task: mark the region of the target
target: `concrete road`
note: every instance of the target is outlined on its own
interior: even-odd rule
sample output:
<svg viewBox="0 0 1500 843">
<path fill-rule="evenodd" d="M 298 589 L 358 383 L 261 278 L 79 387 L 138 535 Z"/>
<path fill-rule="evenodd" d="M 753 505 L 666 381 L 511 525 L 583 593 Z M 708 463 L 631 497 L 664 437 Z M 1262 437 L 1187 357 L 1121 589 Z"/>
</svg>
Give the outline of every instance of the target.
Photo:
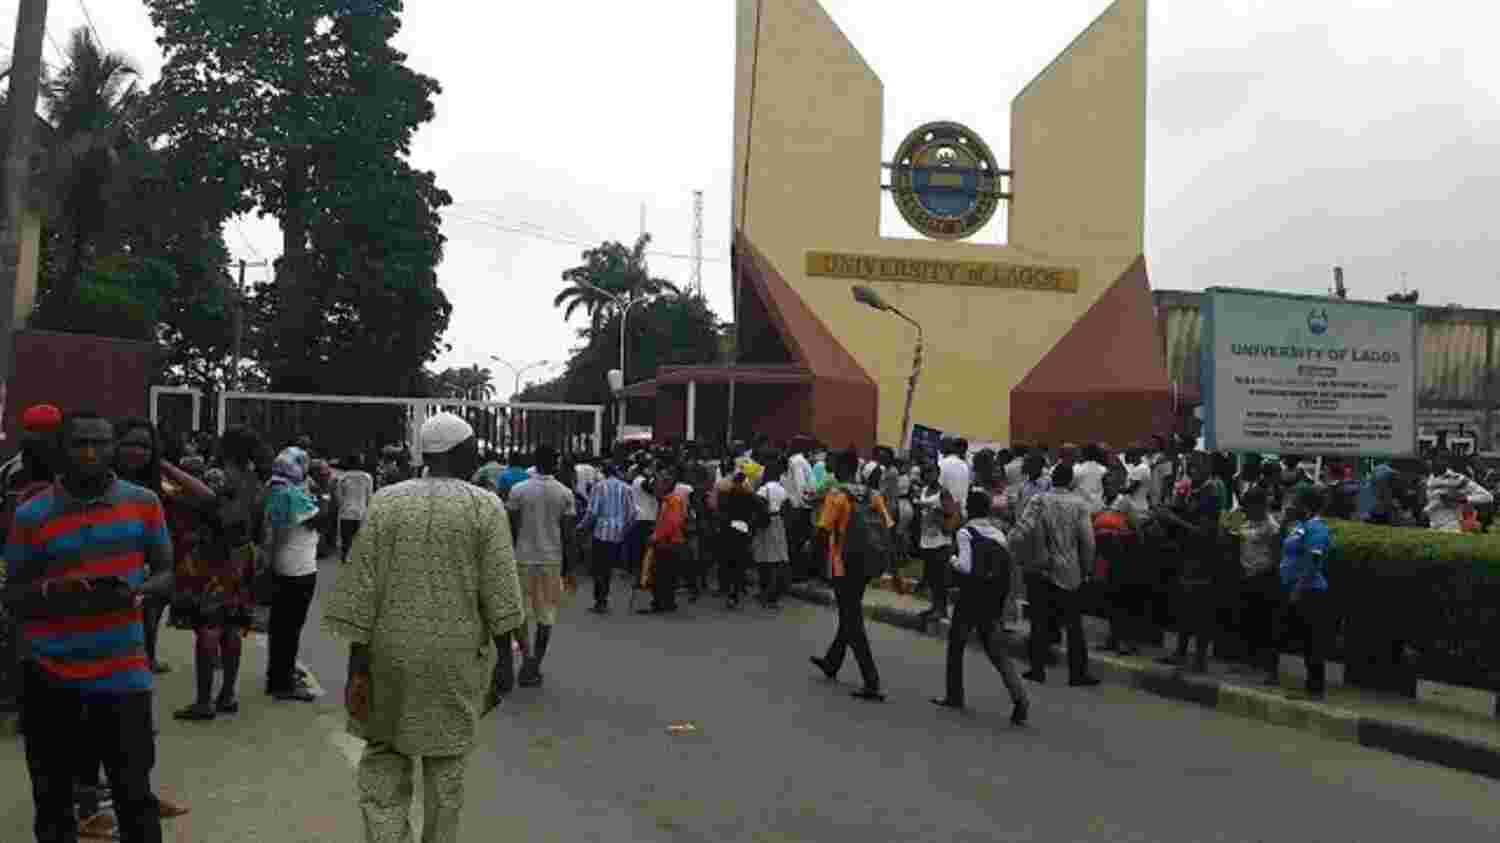
<svg viewBox="0 0 1500 843">
<path fill-rule="evenodd" d="M 847 697 L 858 678 L 851 658 L 841 684 L 828 683 L 805 661 L 834 634 L 833 611 L 792 603 L 777 614 L 749 608 L 731 614 L 709 599 L 671 618 L 628 616 L 617 584 L 614 615 L 593 617 L 576 598 L 555 634 L 544 689 L 519 691 L 482 725 L 481 747 L 471 762 L 464 841 L 859 841 L 1184 841 L 1493 841 L 1500 832 L 1500 783 L 1108 686 L 1074 690 L 1054 670 L 1051 687 L 1033 689 L 1032 726 L 1011 728 L 1005 691 L 994 671 L 974 652 L 968 656 L 971 715 L 939 711 L 926 702 L 941 686 L 943 647 L 937 642 L 884 626 L 869 627 L 891 700 L 876 706 Z M 257 694 L 263 654 L 247 672 L 247 710 L 235 720 L 202 725 L 164 721 L 157 780 L 194 807 L 167 835 L 175 841 L 360 841 L 352 777 L 359 744 L 342 734 L 339 708 L 345 660 L 343 649 L 310 624 L 303 655 L 329 695 L 317 704 L 272 703 Z M 17 743 L 0 746 L 0 840 L 29 840 L 29 788 Z M 172 632 L 173 652 L 186 653 L 187 634 Z M 697 731 L 673 736 L 667 727 L 684 720 Z M 180 696 L 187 680 L 174 673 L 169 681 Z M 327 571 L 319 588 L 330 588 L 337 571 Z"/>
</svg>

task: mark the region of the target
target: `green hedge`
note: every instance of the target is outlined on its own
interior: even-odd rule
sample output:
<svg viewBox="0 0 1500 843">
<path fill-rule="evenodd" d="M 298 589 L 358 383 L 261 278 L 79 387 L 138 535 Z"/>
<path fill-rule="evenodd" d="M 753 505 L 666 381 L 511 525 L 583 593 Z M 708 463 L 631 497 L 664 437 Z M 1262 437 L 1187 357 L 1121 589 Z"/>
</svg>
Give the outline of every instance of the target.
<svg viewBox="0 0 1500 843">
<path fill-rule="evenodd" d="M 1500 580 L 1500 534 L 1457 534 L 1410 527 L 1392 527 L 1348 521 L 1330 521 L 1336 544 L 1336 559 L 1340 562 L 1373 565 L 1378 567 L 1395 566 L 1408 571 L 1414 567 L 1472 565 L 1476 575 Z"/>
</svg>

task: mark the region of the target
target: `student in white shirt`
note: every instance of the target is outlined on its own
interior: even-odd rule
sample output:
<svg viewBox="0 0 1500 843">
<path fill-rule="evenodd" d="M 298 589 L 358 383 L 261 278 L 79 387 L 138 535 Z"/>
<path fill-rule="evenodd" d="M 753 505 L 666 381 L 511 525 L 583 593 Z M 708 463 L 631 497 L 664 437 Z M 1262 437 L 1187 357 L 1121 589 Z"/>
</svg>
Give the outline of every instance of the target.
<svg viewBox="0 0 1500 843">
<path fill-rule="evenodd" d="M 1105 508 L 1104 492 L 1104 479 L 1108 470 L 1105 465 L 1107 458 L 1099 444 L 1090 444 L 1083 449 L 1083 461 L 1074 466 L 1075 490 L 1083 497 L 1091 517 Z"/>
<path fill-rule="evenodd" d="M 759 571 L 761 586 L 760 602 L 763 607 L 776 609 L 785 586 L 790 557 L 787 532 L 784 518 L 789 509 L 790 494 L 778 478 L 785 474 L 785 461 L 777 457 L 769 460 L 765 475 L 768 479 L 756 492 L 769 519 L 765 526 L 757 530 L 752 541 L 753 557 Z"/>
</svg>

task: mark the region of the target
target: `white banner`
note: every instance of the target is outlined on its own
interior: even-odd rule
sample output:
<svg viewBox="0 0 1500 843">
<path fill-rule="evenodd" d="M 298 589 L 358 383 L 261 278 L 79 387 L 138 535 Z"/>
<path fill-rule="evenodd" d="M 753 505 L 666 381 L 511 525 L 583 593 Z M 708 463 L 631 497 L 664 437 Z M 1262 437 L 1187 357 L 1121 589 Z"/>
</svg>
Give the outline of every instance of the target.
<svg viewBox="0 0 1500 843">
<path fill-rule="evenodd" d="M 1418 320 L 1416 308 L 1217 288 L 1208 290 L 1203 327 L 1203 383 L 1206 446 L 1211 450 L 1352 456 L 1410 456 L 1417 452 Z"/>
</svg>

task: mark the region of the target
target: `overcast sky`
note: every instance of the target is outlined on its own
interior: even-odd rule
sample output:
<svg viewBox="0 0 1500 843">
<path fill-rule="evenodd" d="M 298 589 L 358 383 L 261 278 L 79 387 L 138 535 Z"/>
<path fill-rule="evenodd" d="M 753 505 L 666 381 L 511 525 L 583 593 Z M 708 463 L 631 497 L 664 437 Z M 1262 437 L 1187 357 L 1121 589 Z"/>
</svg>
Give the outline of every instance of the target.
<svg viewBox="0 0 1500 843">
<path fill-rule="evenodd" d="M 1500 7 L 1464 0 L 1361 2 L 1354 0 L 1156 0 L 1151 7 L 1147 250 L 1153 285 L 1166 290 L 1225 284 L 1309 293 L 1327 291 L 1334 263 L 1342 263 L 1354 297 L 1382 298 L 1407 280 L 1430 303 L 1500 308 L 1500 166 L 1500 54 L 1493 47 Z M 562 0 L 533 4 L 451 0 L 409 0 L 398 44 L 414 67 L 442 82 L 437 119 L 418 134 L 413 163 L 434 172 L 457 203 L 444 214 L 448 253 L 439 277 L 455 308 L 442 365 L 484 364 L 495 369 L 502 398 L 513 381 L 491 354 L 519 363 L 564 359 L 574 339 L 550 301 L 585 244 L 636 237 L 643 207 L 656 250 L 654 273 L 683 284 L 689 279 L 691 243 L 693 189 L 705 191 L 705 290 L 722 317 L 729 314 L 728 242 L 733 118 L 734 0 Z M 886 85 L 886 156 L 909 130 L 926 120 L 955 119 L 980 132 L 1003 162 L 1008 161 L 1009 103 L 1014 94 L 1107 5 L 1106 0 L 930 0 L 919 22 L 897 4 L 864 0 L 823 1 Z M 153 81 L 162 62 L 144 6 L 136 0 L 52 0 L 48 29 L 60 47 L 88 9 L 106 47 L 130 54 Z M 252 260 L 280 253 L 276 223 L 251 217 L 225 232 L 235 256 Z M 887 198 L 883 227 L 888 236 L 911 236 Z M 0 0 L 8 31 L 13 31 L 16 0 Z M 998 220 L 978 239 L 998 242 L 1005 230 Z"/>
</svg>

